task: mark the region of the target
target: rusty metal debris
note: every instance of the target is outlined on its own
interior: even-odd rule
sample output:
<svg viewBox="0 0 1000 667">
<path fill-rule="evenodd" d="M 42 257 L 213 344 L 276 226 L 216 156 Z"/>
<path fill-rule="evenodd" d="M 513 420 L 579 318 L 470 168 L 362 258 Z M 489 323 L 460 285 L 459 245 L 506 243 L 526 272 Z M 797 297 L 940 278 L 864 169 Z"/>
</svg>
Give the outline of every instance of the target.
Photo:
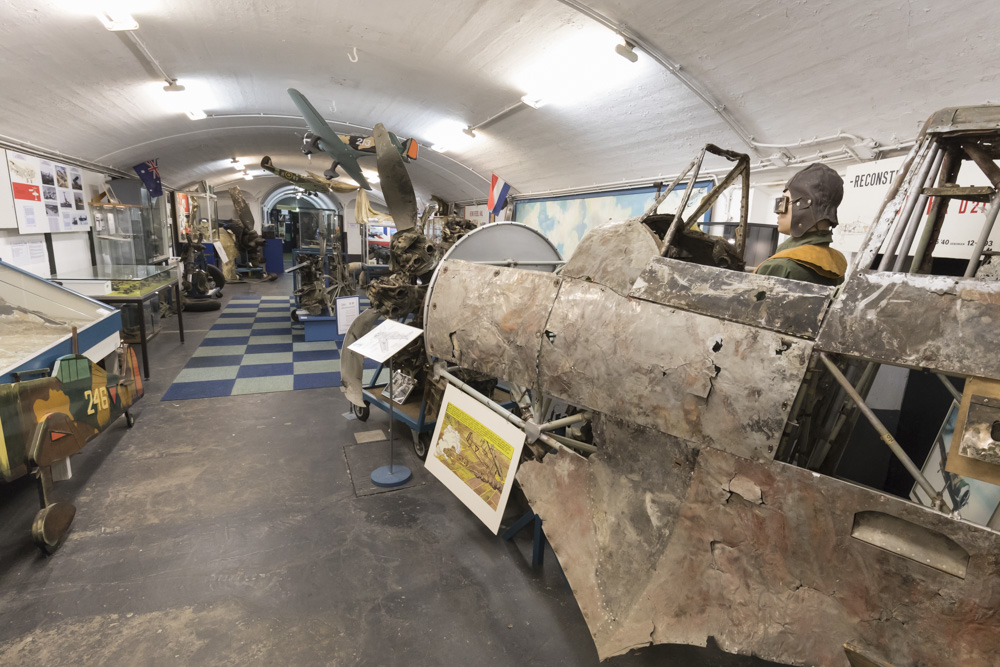
<svg viewBox="0 0 1000 667">
<path fill-rule="evenodd" d="M 712 636 L 725 650 L 796 664 L 997 664 L 1000 660 L 1000 534 L 942 511 L 832 478 L 881 363 L 970 377 L 947 468 L 960 464 L 974 476 L 1000 482 L 1000 397 L 968 388 L 1000 380 L 1000 364 L 991 344 L 1000 314 L 1000 292 L 990 263 L 985 243 L 976 244 L 964 276 L 924 276 L 949 198 L 987 198 L 1000 211 L 1000 195 L 994 187 L 971 192 L 954 181 L 962 162 L 973 161 L 1000 182 L 993 160 L 1000 159 L 1000 107 L 946 109 L 929 119 L 886 198 L 840 290 L 743 273 L 741 254 L 718 240 L 689 230 L 681 207 L 672 217 L 652 214 L 591 231 L 561 275 L 445 260 L 430 286 L 425 326 L 428 354 L 592 412 L 595 453 L 588 458 L 563 450 L 523 464 L 517 476 L 561 562 L 603 659 L 651 643 L 705 644 Z M 664 192 L 697 175 L 705 150 Z M 737 166 L 722 183 L 747 182 L 746 164 L 734 154 Z M 925 210 L 920 195 L 933 197 L 923 234 L 917 234 Z M 988 216 L 980 242 L 993 225 Z"/>
</svg>

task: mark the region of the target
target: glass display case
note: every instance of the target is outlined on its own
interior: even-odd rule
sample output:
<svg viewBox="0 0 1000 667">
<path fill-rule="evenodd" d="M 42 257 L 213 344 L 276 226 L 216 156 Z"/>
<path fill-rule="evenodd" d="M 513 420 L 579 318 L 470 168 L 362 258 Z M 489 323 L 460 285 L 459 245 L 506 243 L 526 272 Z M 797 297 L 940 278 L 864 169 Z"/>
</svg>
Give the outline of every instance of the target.
<svg viewBox="0 0 1000 667">
<path fill-rule="evenodd" d="M 57 357 L 72 353 L 71 336 L 73 327 L 77 327 L 80 352 L 96 363 L 114 351 L 120 343 L 121 316 L 115 309 L 8 264 L 0 262 L 0 382 L 15 381 L 14 373 L 50 370 Z"/>
<path fill-rule="evenodd" d="M 341 244 L 342 220 L 340 212 L 333 209 L 300 209 L 298 213 L 299 227 L 299 242 L 300 248 L 318 248 L 320 239 L 325 237 L 328 243 L 335 241 Z"/>
<path fill-rule="evenodd" d="M 178 270 L 176 265 L 118 265 L 89 267 L 85 269 L 62 272 L 52 275 L 52 280 L 79 293 L 121 308 L 121 324 L 123 341 L 141 344 L 145 377 L 149 378 L 146 342 L 158 333 L 161 327 L 159 296 L 165 288 L 173 287 L 175 303 L 180 303 Z M 182 317 L 180 308 L 177 312 L 180 338 L 184 341 Z"/>
<path fill-rule="evenodd" d="M 166 216 L 149 206 L 104 203 L 90 205 L 97 263 L 101 267 L 144 265 L 165 261 L 170 256 L 169 231 L 166 225 Z"/>
</svg>

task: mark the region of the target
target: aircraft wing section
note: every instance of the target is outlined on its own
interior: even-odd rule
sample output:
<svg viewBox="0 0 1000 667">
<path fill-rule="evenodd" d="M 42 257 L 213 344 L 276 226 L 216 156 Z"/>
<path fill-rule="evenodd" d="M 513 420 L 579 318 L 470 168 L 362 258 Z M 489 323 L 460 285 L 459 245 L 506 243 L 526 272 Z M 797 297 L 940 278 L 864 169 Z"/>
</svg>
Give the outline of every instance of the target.
<svg viewBox="0 0 1000 667">
<path fill-rule="evenodd" d="M 337 135 L 308 100 L 300 92 L 293 88 L 289 88 L 288 92 L 294 103 L 306 121 L 310 129 L 320 140 L 320 147 L 326 152 L 344 169 L 345 173 L 358 183 L 361 187 L 367 190 L 372 189 L 362 171 L 350 149 Z"/>
</svg>

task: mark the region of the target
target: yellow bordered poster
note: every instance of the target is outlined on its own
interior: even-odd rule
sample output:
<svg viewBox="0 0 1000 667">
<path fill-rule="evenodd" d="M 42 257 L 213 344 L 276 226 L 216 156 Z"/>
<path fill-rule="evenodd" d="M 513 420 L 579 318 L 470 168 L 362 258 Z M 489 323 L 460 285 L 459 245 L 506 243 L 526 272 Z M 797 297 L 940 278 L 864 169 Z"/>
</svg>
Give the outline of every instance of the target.
<svg viewBox="0 0 1000 667">
<path fill-rule="evenodd" d="M 474 399 L 450 384 L 446 389 L 426 460 L 425 468 L 447 487 L 494 532 L 498 532 L 526 436 L 522 431 Z"/>
</svg>

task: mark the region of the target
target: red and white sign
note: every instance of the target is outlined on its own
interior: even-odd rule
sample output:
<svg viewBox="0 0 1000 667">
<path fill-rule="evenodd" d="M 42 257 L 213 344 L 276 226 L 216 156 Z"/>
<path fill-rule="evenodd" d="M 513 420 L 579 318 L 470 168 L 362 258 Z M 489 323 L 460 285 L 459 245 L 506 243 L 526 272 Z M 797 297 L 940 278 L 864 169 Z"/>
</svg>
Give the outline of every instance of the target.
<svg viewBox="0 0 1000 667">
<path fill-rule="evenodd" d="M 40 186 L 14 182 L 12 185 L 14 198 L 18 200 L 42 202 Z"/>
<path fill-rule="evenodd" d="M 874 223 L 880 207 L 905 157 L 898 157 L 848 167 L 845 175 L 844 198 L 838 210 L 839 226 L 835 229 L 832 246 L 845 253 L 858 252 L 869 227 Z M 967 259 L 970 255 L 981 230 L 988 205 L 975 202 L 951 200 L 933 256 L 950 258 Z M 973 162 L 965 161 L 959 173 L 958 183 L 963 186 L 982 186 L 991 184 L 985 175 Z M 991 236 L 989 247 L 1000 247 L 1000 225 L 996 225 Z M 934 198 L 929 198 L 916 236 L 918 240 L 927 219 L 927 215 Z M 914 242 L 911 253 L 917 244 Z"/>
</svg>

